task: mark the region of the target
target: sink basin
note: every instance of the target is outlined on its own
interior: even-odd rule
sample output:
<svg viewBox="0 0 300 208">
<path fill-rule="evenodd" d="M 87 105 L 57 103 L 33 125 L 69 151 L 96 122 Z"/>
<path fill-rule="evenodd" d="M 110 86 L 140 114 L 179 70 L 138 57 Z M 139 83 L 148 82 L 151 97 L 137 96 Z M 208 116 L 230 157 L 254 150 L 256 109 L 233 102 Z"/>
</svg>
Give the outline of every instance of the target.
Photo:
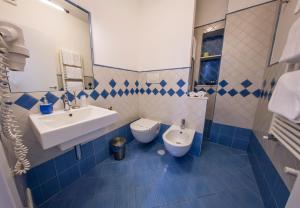
<svg viewBox="0 0 300 208">
<path fill-rule="evenodd" d="M 55 146 L 62 145 L 62 150 L 75 145 L 79 142 L 76 141 L 84 142 L 80 138 L 85 136 L 85 140 L 92 139 L 96 139 L 86 137 L 86 136 L 103 128 L 117 121 L 118 117 L 118 112 L 90 105 L 86 107 L 82 107 L 78 109 L 73 109 L 69 111 L 59 110 L 61 111 L 56 111 L 52 114 L 48 115 L 36 114 L 31 114 L 29 117 L 35 134 L 44 150 Z M 71 144 L 66 146 L 67 143 Z M 73 140 L 76 140 L 75 144 Z"/>
</svg>

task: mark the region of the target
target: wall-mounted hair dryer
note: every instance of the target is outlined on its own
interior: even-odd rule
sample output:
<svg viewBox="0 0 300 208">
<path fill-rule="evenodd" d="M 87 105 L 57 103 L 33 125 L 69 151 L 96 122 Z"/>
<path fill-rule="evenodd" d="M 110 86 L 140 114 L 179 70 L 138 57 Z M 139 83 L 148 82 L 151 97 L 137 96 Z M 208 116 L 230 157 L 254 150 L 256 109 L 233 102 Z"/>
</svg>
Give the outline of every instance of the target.
<svg viewBox="0 0 300 208">
<path fill-rule="evenodd" d="M 12 102 L 10 95 L 8 75 L 9 70 L 18 71 L 24 71 L 26 60 L 29 56 L 29 51 L 25 48 L 23 34 L 22 29 L 10 23 L 6 22 L 0 21 L 0 104 L 1 112 L 0 110 L 1 136 L 0 134 L 1 139 L 7 138 L 13 145 L 14 151 L 16 158 L 16 163 L 14 169 L 14 173 L 18 175 L 25 174 L 30 168 L 30 163 L 28 159 L 27 160 L 28 149 L 23 143 L 23 134 L 20 128 L 11 108 Z"/>
<path fill-rule="evenodd" d="M 10 70 L 17 71 L 24 71 L 24 69 L 26 62 L 26 58 L 29 58 L 29 53 L 28 49 L 25 48 L 24 41 L 25 43 L 22 29 L 17 26 L 7 22 L 1 21 L 0 22 L 0 35 L 1 35 L 3 40 L 5 40 L 0 42 L 0 48 L 6 48 L 8 62 Z M 5 47 L 1 47 L 1 43 L 3 46 Z"/>
</svg>

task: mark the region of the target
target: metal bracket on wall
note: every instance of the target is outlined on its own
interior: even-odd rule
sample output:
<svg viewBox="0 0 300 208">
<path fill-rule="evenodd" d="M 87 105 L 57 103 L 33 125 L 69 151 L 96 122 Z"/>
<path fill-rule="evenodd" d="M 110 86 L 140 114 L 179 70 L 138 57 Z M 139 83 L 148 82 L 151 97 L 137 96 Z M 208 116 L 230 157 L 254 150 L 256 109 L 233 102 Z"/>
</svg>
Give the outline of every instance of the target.
<svg viewBox="0 0 300 208">
<path fill-rule="evenodd" d="M 272 134 L 268 134 L 267 136 L 263 136 L 264 141 L 265 140 L 268 140 L 276 142 L 278 141 L 274 135 Z"/>
<path fill-rule="evenodd" d="M 300 171 L 289 167 L 285 167 L 284 170 L 285 173 L 292 175 L 296 177 L 300 175 Z"/>
</svg>

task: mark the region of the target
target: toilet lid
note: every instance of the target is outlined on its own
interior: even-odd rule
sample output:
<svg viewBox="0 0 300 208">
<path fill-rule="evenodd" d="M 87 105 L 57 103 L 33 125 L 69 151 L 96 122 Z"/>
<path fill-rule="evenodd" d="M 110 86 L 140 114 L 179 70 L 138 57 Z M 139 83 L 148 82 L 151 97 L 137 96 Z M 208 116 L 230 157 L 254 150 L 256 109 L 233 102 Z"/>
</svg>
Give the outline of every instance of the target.
<svg viewBox="0 0 300 208">
<path fill-rule="evenodd" d="M 149 130 L 156 126 L 159 123 L 156 121 L 151 120 L 147 119 L 142 119 L 144 118 L 140 119 L 136 121 L 131 124 L 131 128 L 138 131 Z"/>
</svg>

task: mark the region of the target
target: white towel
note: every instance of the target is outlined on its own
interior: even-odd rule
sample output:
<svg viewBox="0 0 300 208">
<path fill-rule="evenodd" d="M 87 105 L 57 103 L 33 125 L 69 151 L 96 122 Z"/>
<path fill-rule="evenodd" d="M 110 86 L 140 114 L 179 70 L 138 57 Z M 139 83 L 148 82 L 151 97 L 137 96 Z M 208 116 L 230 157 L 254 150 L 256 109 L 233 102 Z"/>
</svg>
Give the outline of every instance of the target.
<svg viewBox="0 0 300 208">
<path fill-rule="evenodd" d="M 62 60 L 63 64 L 72 66 L 76 66 L 81 67 L 82 65 L 81 60 L 81 56 L 80 54 L 69 50 L 63 49 L 61 49 Z"/>
<path fill-rule="evenodd" d="M 197 92 L 190 92 L 189 95 L 191 97 L 205 97 L 206 93 L 207 92 L 201 91 Z"/>
<path fill-rule="evenodd" d="M 83 79 L 82 69 L 81 68 L 73 67 L 66 66 L 65 71 L 65 78 L 70 79 Z"/>
<path fill-rule="evenodd" d="M 81 61 L 81 55 L 74 52 L 72 54 L 73 66 L 76 66 L 81 67 L 82 66 Z"/>
<path fill-rule="evenodd" d="M 79 91 L 83 90 L 83 84 L 82 82 L 68 81 L 67 80 L 66 85 L 67 90 L 72 91 Z"/>
<path fill-rule="evenodd" d="M 296 63 L 300 62 L 300 22 L 300 18 L 298 18 L 295 22 L 290 29 L 287 41 L 281 57 L 279 61 L 279 62 Z"/>
<path fill-rule="evenodd" d="M 293 12 L 296 14 L 300 12 L 300 0 L 298 0 L 295 11 Z"/>
<path fill-rule="evenodd" d="M 61 52 L 62 60 L 63 64 L 68 65 L 74 65 L 74 62 L 72 52 L 64 49 L 62 49 Z"/>
<path fill-rule="evenodd" d="M 300 122 L 300 87 L 299 83 L 300 77 L 300 71 L 296 71 L 292 72 L 284 73 L 278 81 L 270 101 L 268 107 L 270 111 L 276 113 L 285 117 L 290 120 L 295 122 L 298 123 Z"/>
</svg>

